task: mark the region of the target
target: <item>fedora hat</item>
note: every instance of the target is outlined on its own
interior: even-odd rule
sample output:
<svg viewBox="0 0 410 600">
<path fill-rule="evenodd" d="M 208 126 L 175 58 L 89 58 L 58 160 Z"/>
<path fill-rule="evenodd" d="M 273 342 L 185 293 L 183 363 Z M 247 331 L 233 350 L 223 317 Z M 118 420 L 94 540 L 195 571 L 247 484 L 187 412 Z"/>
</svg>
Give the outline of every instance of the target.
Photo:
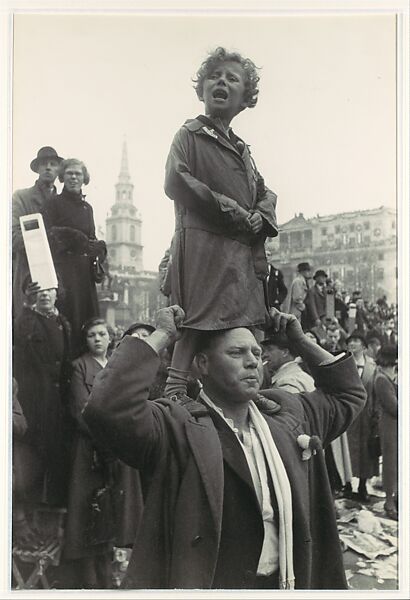
<svg viewBox="0 0 410 600">
<path fill-rule="evenodd" d="M 60 162 L 64 160 L 62 157 L 59 157 L 55 149 L 51 147 L 46 146 L 39 149 L 38 153 L 36 158 L 31 161 L 30 165 L 31 171 L 38 173 L 38 168 L 40 161 L 50 159 L 54 159 Z"/>
<path fill-rule="evenodd" d="M 311 267 L 309 263 L 307 262 L 302 262 L 297 265 L 297 271 L 300 272 L 307 271 L 311 270 Z"/>
<path fill-rule="evenodd" d="M 315 279 L 320 276 L 323 277 L 325 277 L 327 280 L 328 276 L 327 274 L 324 270 L 320 269 L 316 271 L 313 277 L 313 279 Z"/>
</svg>

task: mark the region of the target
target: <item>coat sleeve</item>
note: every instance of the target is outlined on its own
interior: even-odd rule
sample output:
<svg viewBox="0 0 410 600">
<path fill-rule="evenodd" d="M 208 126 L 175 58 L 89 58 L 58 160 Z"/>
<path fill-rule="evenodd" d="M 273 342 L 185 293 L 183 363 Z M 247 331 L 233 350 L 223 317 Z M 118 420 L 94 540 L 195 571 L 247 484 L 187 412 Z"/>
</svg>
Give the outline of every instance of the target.
<svg viewBox="0 0 410 600">
<path fill-rule="evenodd" d="M 398 414 L 398 402 L 394 387 L 385 377 L 379 376 L 375 381 L 375 389 L 377 397 L 378 402 L 381 407 L 383 412 L 393 417 L 397 418 Z"/>
<path fill-rule="evenodd" d="M 70 407 L 71 413 L 81 431 L 89 435 L 91 433 L 82 416 L 82 411 L 87 403 L 89 395 L 89 391 L 86 382 L 86 374 L 84 362 L 74 361 L 71 377 L 70 390 Z"/>
<path fill-rule="evenodd" d="M 93 388 L 83 412 L 83 417 L 97 443 L 108 446 L 113 454 L 131 466 L 142 470 L 153 465 L 160 454 L 165 442 L 166 434 L 161 411 L 155 402 L 148 400 L 149 388 L 153 381 L 160 363 L 160 359 L 150 346 L 143 341 L 127 335 L 112 355 L 104 369 L 98 373 L 94 380 Z"/>
<path fill-rule="evenodd" d="M 13 253 L 21 251 L 24 247 L 24 245 L 19 218 L 25 215 L 26 211 L 24 210 L 23 201 L 19 191 L 17 191 L 13 194 L 12 201 L 12 249 Z"/>
<path fill-rule="evenodd" d="M 189 132 L 183 126 L 175 135 L 166 164 L 165 187 L 166 194 L 173 200 L 179 202 L 188 209 L 204 214 L 224 219 L 229 226 L 234 226 L 239 231 L 247 231 L 246 219 L 248 215 L 247 211 L 239 205 L 237 201 L 223 194 L 214 191 L 204 183 L 200 181 L 192 175 L 189 154 Z"/>
<path fill-rule="evenodd" d="M 265 185 L 263 177 L 257 171 L 257 198 L 255 210 L 260 213 L 264 221 L 264 235 L 271 237 L 276 237 L 278 234 L 278 229 L 276 213 L 277 195 Z"/>
<path fill-rule="evenodd" d="M 303 423 L 309 422 L 310 434 L 318 436 L 322 441 L 324 447 L 343 433 L 358 415 L 366 403 L 366 392 L 358 373 L 353 357 L 345 354 L 342 358 L 325 366 L 310 367 L 315 381 L 316 389 L 311 392 L 293 395 L 287 409 L 300 419 L 303 428 Z M 281 391 L 272 390 L 263 390 L 264 395 L 282 404 Z"/>
<path fill-rule="evenodd" d="M 312 320 L 315 321 L 319 320 L 319 316 L 316 304 L 316 296 L 314 288 L 312 288 L 308 290 L 308 291 L 306 299 L 306 303 Z"/>
<path fill-rule="evenodd" d="M 278 294 L 279 304 L 282 304 L 287 296 L 288 290 L 284 282 L 284 278 L 282 273 L 279 269 L 278 278 Z"/>
</svg>

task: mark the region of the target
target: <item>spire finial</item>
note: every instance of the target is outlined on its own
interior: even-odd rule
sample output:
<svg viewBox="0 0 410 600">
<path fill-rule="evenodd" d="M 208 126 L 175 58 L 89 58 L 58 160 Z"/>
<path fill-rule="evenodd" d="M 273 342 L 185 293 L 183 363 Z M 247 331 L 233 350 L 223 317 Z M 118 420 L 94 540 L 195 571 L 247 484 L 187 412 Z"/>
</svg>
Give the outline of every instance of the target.
<svg viewBox="0 0 410 600">
<path fill-rule="evenodd" d="M 124 182 L 128 182 L 130 179 L 129 171 L 128 166 L 128 160 L 127 143 L 125 135 L 124 136 L 122 151 L 121 165 L 119 177 L 119 181 Z"/>
</svg>

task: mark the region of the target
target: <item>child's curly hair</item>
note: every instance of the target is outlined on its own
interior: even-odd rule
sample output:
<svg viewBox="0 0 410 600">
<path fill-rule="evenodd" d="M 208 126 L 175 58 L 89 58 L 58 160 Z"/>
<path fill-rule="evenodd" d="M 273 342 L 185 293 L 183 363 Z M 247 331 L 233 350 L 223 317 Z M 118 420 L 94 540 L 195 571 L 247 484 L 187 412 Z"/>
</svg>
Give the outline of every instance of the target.
<svg viewBox="0 0 410 600">
<path fill-rule="evenodd" d="M 202 101 L 203 93 L 203 83 L 205 79 L 210 73 L 214 71 L 217 65 L 230 61 L 238 62 L 243 68 L 245 75 L 245 85 L 244 100 L 248 108 L 252 108 L 256 105 L 259 93 L 258 84 L 260 78 L 257 73 L 257 66 L 248 58 L 244 58 L 237 52 L 228 52 L 224 47 L 217 47 L 214 51 L 210 52 L 206 60 L 203 61 L 197 72 L 196 76 L 193 80 L 198 98 Z"/>
</svg>

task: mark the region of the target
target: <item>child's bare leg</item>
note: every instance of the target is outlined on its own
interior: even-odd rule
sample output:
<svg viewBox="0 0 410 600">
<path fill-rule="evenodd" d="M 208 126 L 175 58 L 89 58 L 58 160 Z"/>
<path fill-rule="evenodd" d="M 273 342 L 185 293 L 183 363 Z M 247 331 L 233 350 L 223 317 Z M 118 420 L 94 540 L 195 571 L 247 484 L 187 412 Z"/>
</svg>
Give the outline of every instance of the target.
<svg viewBox="0 0 410 600">
<path fill-rule="evenodd" d="M 165 396 L 170 397 L 175 395 L 180 396 L 186 395 L 187 391 L 187 384 L 190 373 L 191 365 L 196 353 L 199 338 L 202 332 L 197 330 L 185 329 L 182 334 L 181 339 L 176 342 L 173 353 L 171 365 L 168 370 L 168 375 L 165 390 Z"/>
</svg>

